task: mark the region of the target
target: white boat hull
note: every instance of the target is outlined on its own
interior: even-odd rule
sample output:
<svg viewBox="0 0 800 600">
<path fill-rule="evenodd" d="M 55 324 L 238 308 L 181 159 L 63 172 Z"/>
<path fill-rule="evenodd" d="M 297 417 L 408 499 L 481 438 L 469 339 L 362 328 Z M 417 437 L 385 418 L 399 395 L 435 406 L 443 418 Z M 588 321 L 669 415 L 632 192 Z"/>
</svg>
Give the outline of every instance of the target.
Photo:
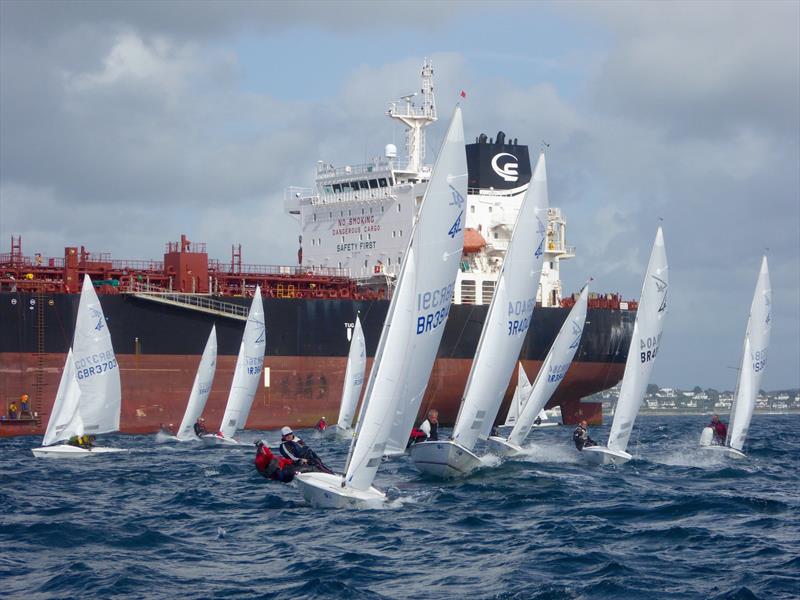
<svg viewBox="0 0 800 600">
<path fill-rule="evenodd" d="M 524 452 L 521 447 L 508 441 L 507 439 L 496 436 L 490 436 L 487 441 L 490 452 L 499 456 L 508 457 L 518 456 Z"/>
<path fill-rule="evenodd" d="M 111 454 L 124 452 L 128 451 L 124 449 L 105 447 L 95 447 L 88 449 L 72 446 L 65 444 L 42 447 L 32 449 L 33 456 L 43 458 L 54 458 L 63 459 L 82 458 L 94 455 Z"/>
<path fill-rule="evenodd" d="M 202 436 L 201 437 L 201 441 L 207 446 L 238 446 L 242 444 L 233 439 L 217 434 L 207 434 Z"/>
<path fill-rule="evenodd" d="M 735 459 L 745 459 L 746 455 L 742 452 L 733 448 L 727 446 L 715 445 L 700 445 L 701 450 L 723 455 Z"/>
<path fill-rule="evenodd" d="M 451 479 L 464 476 L 482 465 L 481 459 L 471 451 L 452 441 L 439 441 L 435 442 L 423 442 L 412 445 L 410 449 L 411 457 L 419 471 L 426 475 L 443 479 Z"/>
<path fill-rule="evenodd" d="M 622 451 L 612 450 L 603 446 L 590 446 L 583 449 L 582 454 L 587 461 L 591 464 L 605 465 L 608 464 L 623 464 L 631 460 L 632 456 L 626 452 Z"/>
<path fill-rule="evenodd" d="M 367 490 L 358 490 L 348 487 L 342 487 L 343 476 L 339 474 L 331 474 L 314 472 L 296 474 L 295 480 L 304 498 L 315 508 L 353 508 L 360 509 L 379 508 L 386 503 L 386 495 L 372 486 Z"/>
</svg>

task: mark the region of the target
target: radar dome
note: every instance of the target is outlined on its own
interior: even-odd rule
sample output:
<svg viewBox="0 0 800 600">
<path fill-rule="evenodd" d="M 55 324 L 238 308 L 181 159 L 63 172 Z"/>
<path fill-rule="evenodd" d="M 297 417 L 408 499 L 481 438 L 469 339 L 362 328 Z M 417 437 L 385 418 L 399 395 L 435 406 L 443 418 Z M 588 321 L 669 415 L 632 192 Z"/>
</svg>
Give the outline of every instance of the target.
<svg viewBox="0 0 800 600">
<path fill-rule="evenodd" d="M 390 143 L 385 146 L 385 157 L 388 158 L 396 158 L 397 156 L 397 147 L 393 144 Z"/>
</svg>

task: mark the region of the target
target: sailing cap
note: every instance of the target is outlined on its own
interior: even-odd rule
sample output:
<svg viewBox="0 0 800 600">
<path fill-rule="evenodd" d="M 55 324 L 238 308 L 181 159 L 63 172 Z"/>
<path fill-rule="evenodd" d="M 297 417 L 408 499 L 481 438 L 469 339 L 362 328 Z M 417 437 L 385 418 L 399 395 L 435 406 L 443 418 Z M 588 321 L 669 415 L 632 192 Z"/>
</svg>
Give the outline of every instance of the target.
<svg viewBox="0 0 800 600">
<path fill-rule="evenodd" d="M 288 435 L 293 434 L 293 432 L 291 428 L 287 426 L 284 426 L 281 430 L 281 435 L 284 436 Z"/>
</svg>

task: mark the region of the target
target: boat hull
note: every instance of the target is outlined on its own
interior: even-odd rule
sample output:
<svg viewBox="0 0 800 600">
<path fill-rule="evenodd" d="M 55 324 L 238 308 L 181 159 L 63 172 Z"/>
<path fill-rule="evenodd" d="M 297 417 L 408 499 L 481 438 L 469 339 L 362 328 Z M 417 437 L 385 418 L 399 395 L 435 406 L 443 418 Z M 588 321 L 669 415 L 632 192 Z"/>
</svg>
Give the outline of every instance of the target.
<svg viewBox="0 0 800 600">
<path fill-rule="evenodd" d="M 358 490 L 348 487 L 341 487 L 343 475 L 312 472 L 299 474 L 294 478 L 304 498 L 315 508 L 323 508 L 340 509 L 344 508 L 359 509 L 370 509 L 382 507 L 386 502 L 386 494 L 371 486 L 368 490 Z"/>
<path fill-rule="evenodd" d="M 434 442 L 422 442 L 412 445 L 409 451 L 416 468 L 425 475 L 441 479 L 452 479 L 465 476 L 479 467 L 483 464 L 480 458 L 468 449 L 452 441 L 438 441 Z"/>
<path fill-rule="evenodd" d="M 200 437 L 203 444 L 210 447 L 227 447 L 240 446 L 241 444 L 236 440 L 217 434 L 207 434 Z"/>
<path fill-rule="evenodd" d="M 743 452 L 727 446 L 713 445 L 701 445 L 700 449 L 713 454 L 726 456 L 726 457 L 738 460 L 748 458 Z"/>
<path fill-rule="evenodd" d="M 217 371 L 204 414 L 209 422 L 221 422 L 241 341 L 243 322 L 178 307 L 153 303 L 127 294 L 100 296 L 110 327 L 122 385 L 121 431 L 127 433 L 155 433 L 163 423 L 180 423 L 211 324 L 216 324 L 218 343 Z M 370 369 L 388 306 L 388 301 L 281 299 L 264 298 L 269 339 L 264 360 L 264 374 L 245 427 L 252 429 L 276 429 L 286 425 L 298 428 L 314 426 L 322 415 L 338 414 L 349 348 L 345 325 L 360 311 Z M 17 398 L 23 393 L 30 394 L 35 419 L 0 420 L 0 436 L 43 434 L 72 336 L 79 295 L 0 292 L 0 321 L 9 326 L 0 328 L 0 398 Z M 595 425 L 602 421 L 601 403 L 580 400 L 621 380 L 627 352 L 636 312 L 592 309 L 579 349 L 580 360 L 574 362 L 547 407 L 562 406 L 563 422 L 570 424 L 584 419 Z M 431 408 L 438 408 L 440 423 L 446 427 L 455 421 L 488 306 L 453 305 L 418 417 Z M 536 308 L 537 327 L 530 328 L 521 353 L 523 368 L 534 377 L 569 310 L 558 308 Z M 515 387 L 510 382 L 498 415 L 506 415 Z M 249 299 L 227 297 L 223 301 L 248 306 Z M 45 302 L 41 310 L 30 310 L 31 303 Z"/>
<path fill-rule="evenodd" d="M 498 436 L 490 436 L 487 441 L 488 448 L 490 452 L 496 455 L 504 457 L 511 457 L 518 456 L 524 453 L 524 450 L 519 446 L 510 442 L 506 439 Z"/>
<path fill-rule="evenodd" d="M 584 448 L 581 454 L 586 461 L 591 464 L 602 465 L 606 465 L 611 464 L 618 465 L 626 463 L 633 458 L 628 452 L 612 450 L 603 446 L 591 446 Z"/>
<path fill-rule="evenodd" d="M 63 444 L 61 445 L 50 446 L 31 449 L 33 454 L 38 458 L 69 459 L 74 459 L 83 458 L 91 456 L 103 455 L 127 452 L 127 450 L 123 449 L 99 446 L 88 449 Z"/>
</svg>

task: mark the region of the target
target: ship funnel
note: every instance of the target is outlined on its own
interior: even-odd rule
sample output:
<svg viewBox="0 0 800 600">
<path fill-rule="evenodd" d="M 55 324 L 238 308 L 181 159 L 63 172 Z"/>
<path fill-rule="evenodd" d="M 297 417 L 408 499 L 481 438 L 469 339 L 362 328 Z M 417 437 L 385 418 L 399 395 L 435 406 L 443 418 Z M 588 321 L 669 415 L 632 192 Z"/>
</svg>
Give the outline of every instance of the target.
<svg viewBox="0 0 800 600">
<path fill-rule="evenodd" d="M 390 159 L 398 157 L 397 156 L 397 147 L 393 144 L 389 143 L 391 144 L 386 144 L 385 149 L 385 157 Z"/>
</svg>

